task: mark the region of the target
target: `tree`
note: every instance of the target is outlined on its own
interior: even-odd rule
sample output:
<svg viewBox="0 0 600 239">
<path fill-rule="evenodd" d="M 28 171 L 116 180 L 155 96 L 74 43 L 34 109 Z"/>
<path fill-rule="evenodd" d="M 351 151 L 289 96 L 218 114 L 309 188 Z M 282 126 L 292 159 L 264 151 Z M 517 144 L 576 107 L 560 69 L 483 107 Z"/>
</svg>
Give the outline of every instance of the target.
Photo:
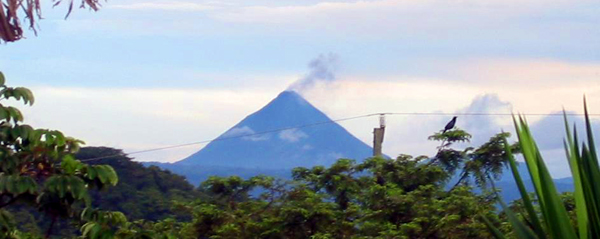
<svg viewBox="0 0 600 239">
<path fill-rule="evenodd" d="M 34 96 L 29 89 L 21 87 L 6 87 L 4 75 L 0 72 L 0 200 L 0 237 L 14 237 L 21 233 L 16 228 L 11 214 L 6 210 L 9 206 L 18 205 L 36 209 L 51 219 L 49 227 L 45 231 L 45 237 L 50 237 L 56 221 L 60 218 L 69 218 L 79 220 L 81 209 L 90 206 L 90 189 L 99 189 L 116 184 L 118 179 L 114 169 L 105 165 L 88 165 L 76 160 L 73 156 L 83 142 L 73 138 L 64 136 L 60 131 L 43 129 L 35 129 L 31 126 L 23 123 L 23 116 L 19 109 L 3 104 L 10 99 L 30 105 L 34 104 Z"/>
<path fill-rule="evenodd" d="M 330 167 L 297 168 L 293 170 L 293 180 L 282 184 L 275 183 L 273 178 L 262 176 L 255 177 L 245 180 L 235 176 L 226 178 L 212 177 L 201 185 L 201 190 L 209 195 L 209 199 L 181 205 L 182 210 L 192 215 L 192 222 L 173 225 L 180 228 L 178 237 L 183 238 L 486 238 L 491 237 L 484 223 L 476 218 L 481 214 L 496 219 L 494 200 L 489 194 L 478 195 L 472 192 L 469 187 L 460 186 L 450 192 L 446 191 L 444 186 L 450 175 L 447 171 L 435 164 L 422 163 L 427 157 L 413 158 L 403 154 L 396 159 L 387 159 L 379 157 L 370 158 L 358 164 L 354 160 L 340 159 Z"/>
<path fill-rule="evenodd" d="M 23 38 L 23 23 L 27 24 L 30 30 L 37 34 L 36 21 L 42 18 L 41 1 L 32 1 L 0 0 L 0 43 L 5 42 L 13 42 Z M 96 11 L 100 8 L 100 0 L 81 0 L 79 7 L 82 8 L 87 8 Z M 74 6 L 74 0 L 68 2 L 68 10 L 65 18 L 67 18 L 71 12 Z M 53 0 L 53 6 L 56 6 L 62 3 L 62 0 Z M 26 20 L 20 20 L 24 18 Z"/>
<path fill-rule="evenodd" d="M 477 148 L 472 147 L 468 147 L 462 150 L 453 149 L 451 146 L 456 143 L 470 142 L 471 135 L 465 131 L 458 128 L 450 131 L 443 130 L 429 137 L 429 139 L 442 142 L 435 157 L 429 162 L 438 165 L 451 174 L 459 171 L 459 177 L 451 190 L 462 184 L 467 185 L 474 181 L 476 185 L 483 189 L 487 189 L 489 183 L 494 187 L 493 182 L 498 179 L 508 167 L 507 153 L 505 150 L 504 140 L 510 136 L 510 133 L 504 132 L 494 135 L 485 143 Z M 516 143 L 510 146 L 513 153 L 519 153 L 519 147 Z"/>
</svg>

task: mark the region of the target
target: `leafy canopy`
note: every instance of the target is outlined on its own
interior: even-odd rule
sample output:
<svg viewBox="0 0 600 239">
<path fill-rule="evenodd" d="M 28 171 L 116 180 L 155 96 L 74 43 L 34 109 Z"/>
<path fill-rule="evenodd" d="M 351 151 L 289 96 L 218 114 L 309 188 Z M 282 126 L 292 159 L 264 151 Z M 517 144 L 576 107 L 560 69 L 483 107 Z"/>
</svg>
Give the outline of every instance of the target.
<svg viewBox="0 0 600 239">
<path fill-rule="evenodd" d="M 13 217 L 6 207 L 18 204 L 33 208 L 50 217 L 52 222 L 46 232 L 47 236 L 51 234 L 54 223 L 58 218 L 77 218 L 82 208 L 90 207 L 90 189 L 100 189 L 117 184 L 118 178 L 113 168 L 105 165 L 89 165 L 82 163 L 74 158 L 73 154 L 79 150 L 82 141 L 63 135 L 60 131 L 44 129 L 36 129 L 29 125 L 23 123 L 24 116 L 18 108 L 6 105 L 11 101 L 21 102 L 30 105 L 34 104 L 34 97 L 30 90 L 20 87 L 10 87 L 6 85 L 4 76 L 0 71 L 0 237 L 16 237 L 21 233 L 16 229 Z"/>
</svg>

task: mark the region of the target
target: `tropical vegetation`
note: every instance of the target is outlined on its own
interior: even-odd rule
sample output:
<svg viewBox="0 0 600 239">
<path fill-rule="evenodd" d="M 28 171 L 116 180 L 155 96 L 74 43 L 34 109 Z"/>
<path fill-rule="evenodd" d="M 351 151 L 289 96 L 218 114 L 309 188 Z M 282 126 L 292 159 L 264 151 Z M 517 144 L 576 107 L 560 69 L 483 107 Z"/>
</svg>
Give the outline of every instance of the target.
<svg viewBox="0 0 600 239">
<path fill-rule="evenodd" d="M 524 158 L 529 170 L 529 175 L 534 184 L 535 194 L 535 202 L 524 188 L 523 181 L 515 165 L 515 160 L 510 151 L 510 147 L 506 147 L 508 157 L 514 177 L 518 185 L 522 198 L 522 208 L 526 209 L 522 216 L 522 220 L 509 208 L 502 203 L 509 221 L 514 229 L 514 235 L 518 238 L 600 238 L 600 169 L 590 120 L 586 103 L 584 98 L 585 126 L 587 137 L 585 141 L 580 142 L 577 133 L 577 129 L 574 125 L 572 133 L 565 113 L 564 121 L 567 135 L 564 144 L 566 154 L 574 181 L 574 191 L 571 197 L 574 202 L 574 207 L 567 207 L 558 193 L 525 119 L 521 116 L 515 119 L 515 126 Z M 507 238 L 501 233 L 491 224 L 490 220 L 484 217 L 494 235 L 498 238 Z M 569 214 L 569 209 L 575 210 L 575 217 Z"/>
<path fill-rule="evenodd" d="M 295 168 L 288 179 L 261 175 L 248 178 L 233 177 L 212 177 L 195 187 L 180 176 L 153 166 L 147 167 L 133 161 L 119 150 L 105 147 L 79 147 L 84 142 L 63 135 L 60 131 L 34 128 L 23 123 L 23 115 L 13 103 L 19 102 L 31 105 L 35 102 L 32 92 L 26 88 L 5 86 L 5 77 L 0 73 L 0 207 L 0 238 L 493 238 L 596 238 L 598 234 L 598 164 L 589 119 L 587 118 L 588 141 L 580 147 L 576 131 L 566 139 L 565 145 L 575 181 L 574 193 L 558 194 L 524 118 L 515 120 L 519 142 L 514 144 L 507 143 L 508 133 L 499 133 L 480 146 L 458 149 L 457 143 L 468 144 L 472 136 L 459 128 L 435 133 L 428 139 L 441 143 L 434 156 L 401 155 L 396 158 L 375 157 L 359 161 L 342 158 L 329 167 Z M 507 206 L 500 197 L 494 183 L 507 169 L 511 168 L 523 198 Z M 523 155 L 535 188 L 535 195 L 529 196 L 513 155 L 518 153 Z"/>
</svg>

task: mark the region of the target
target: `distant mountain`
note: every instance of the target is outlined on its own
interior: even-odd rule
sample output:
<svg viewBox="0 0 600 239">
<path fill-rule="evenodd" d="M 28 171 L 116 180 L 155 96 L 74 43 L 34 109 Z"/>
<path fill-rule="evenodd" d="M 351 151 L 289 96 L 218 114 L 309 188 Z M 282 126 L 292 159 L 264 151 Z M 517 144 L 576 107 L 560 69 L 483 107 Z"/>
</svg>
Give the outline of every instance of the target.
<svg viewBox="0 0 600 239">
<path fill-rule="evenodd" d="M 508 166 L 504 168 L 503 173 L 499 179 L 495 180 L 495 186 L 500 190 L 500 194 L 505 202 L 511 202 L 517 199 L 521 199 L 521 196 L 516 183 L 513 175 L 511 170 Z M 529 173 L 527 166 L 524 162 L 517 162 L 517 169 L 524 182 L 527 192 L 535 192 Z M 556 187 L 559 192 L 571 192 L 574 190 L 572 177 L 567 178 L 553 179 Z M 460 177 L 460 172 L 457 172 L 449 181 L 446 186 L 447 189 L 450 189 L 457 181 Z M 470 185 L 476 185 L 474 178 L 468 178 Z M 474 186 L 474 191 L 478 193 L 482 191 L 478 188 Z"/>
<path fill-rule="evenodd" d="M 520 199 L 521 197 L 520 193 L 516 184 L 513 179 L 513 181 L 505 181 L 497 182 L 496 185 L 501 191 L 500 194 L 505 202 L 511 202 L 515 200 Z M 572 178 L 567 178 L 563 179 L 557 179 L 553 180 L 555 184 L 556 188 L 559 192 L 574 192 L 574 187 L 572 182 Z M 532 181 L 527 179 L 524 182 L 527 192 L 535 192 Z M 571 181 L 570 183 L 566 181 Z"/>
<path fill-rule="evenodd" d="M 195 168 L 208 167 L 229 167 L 253 169 L 267 169 L 271 170 L 284 169 L 289 169 L 300 166 L 309 167 L 320 165 L 328 166 L 340 158 L 348 158 L 362 160 L 372 155 L 372 148 L 358 139 L 336 123 L 317 124 L 332 120 L 294 91 L 284 91 L 262 109 L 250 115 L 221 135 L 218 139 L 192 155 L 174 164 L 180 166 Z M 263 134 L 255 134 L 259 132 L 271 131 L 285 128 L 291 129 Z M 294 128 L 298 126 L 306 126 L 308 127 Z"/>
<path fill-rule="evenodd" d="M 144 162 L 146 166 L 152 165 L 160 167 L 185 176 L 193 185 L 197 185 L 212 175 L 219 176 L 231 176 L 235 175 L 246 178 L 260 174 L 289 179 L 291 175 L 291 169 L 298 166 L 309 167 L 320 165 L 328 166 L 340 158 L 350 158 L 359 161 L 372 156 L 372 148 L 352 135 L 337 123 L 317 124 L 332 120 L 294 91 L 284 91 L 263 108 L 247 117 L 220 136 L 201 150 L 182 160 L 175 163 Z M 496 184 L 501 189 L 505 200 L 509 202 L 519 197 L 518 191 L 509 168 L 505 172 Z M 572 182 L 567 179 L 556 179 L 558 191 L 572 191 Z M 255 133 L 306 125 L 313 126 L 261 134 Z M 518 167 L 520 174 L 524 177 L 529 174 L 525 164 L 520 163 Z M 528 190 L 533 191 L 531 183 L 525 178 Z M 453 185 L 458 178 L 457 174 L 447 185 Z"/>
</svg>

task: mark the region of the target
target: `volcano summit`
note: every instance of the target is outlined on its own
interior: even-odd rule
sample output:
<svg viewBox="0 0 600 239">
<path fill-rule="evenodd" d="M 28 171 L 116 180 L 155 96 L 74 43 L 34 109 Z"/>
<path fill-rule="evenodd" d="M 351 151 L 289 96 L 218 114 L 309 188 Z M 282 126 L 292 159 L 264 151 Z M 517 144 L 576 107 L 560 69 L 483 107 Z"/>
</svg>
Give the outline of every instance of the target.
<svg viewBox="0 0 600 239">
<path fill-rule="evenodd" d="M 288 169 L 299 166 L 308 167 L 320 165 L 328 166 L 340 158 L 348 158 L 362 160 L 372 155 L 372 148 L 351 134 L 335 122 L 313 125 L 319 123 L 331 121 L 331 119 L 304 99 L 304 98 L 294 91 L 284 91 L 263 108 L 247 117 L 200 150 L 175 164 L 179 166 L 198 166 L 248 168 L 273 169 Z M 290 128 L 285 130 L 262 134 L 257 133 L 277 130 L 283 128 Z"/>
</svg>

